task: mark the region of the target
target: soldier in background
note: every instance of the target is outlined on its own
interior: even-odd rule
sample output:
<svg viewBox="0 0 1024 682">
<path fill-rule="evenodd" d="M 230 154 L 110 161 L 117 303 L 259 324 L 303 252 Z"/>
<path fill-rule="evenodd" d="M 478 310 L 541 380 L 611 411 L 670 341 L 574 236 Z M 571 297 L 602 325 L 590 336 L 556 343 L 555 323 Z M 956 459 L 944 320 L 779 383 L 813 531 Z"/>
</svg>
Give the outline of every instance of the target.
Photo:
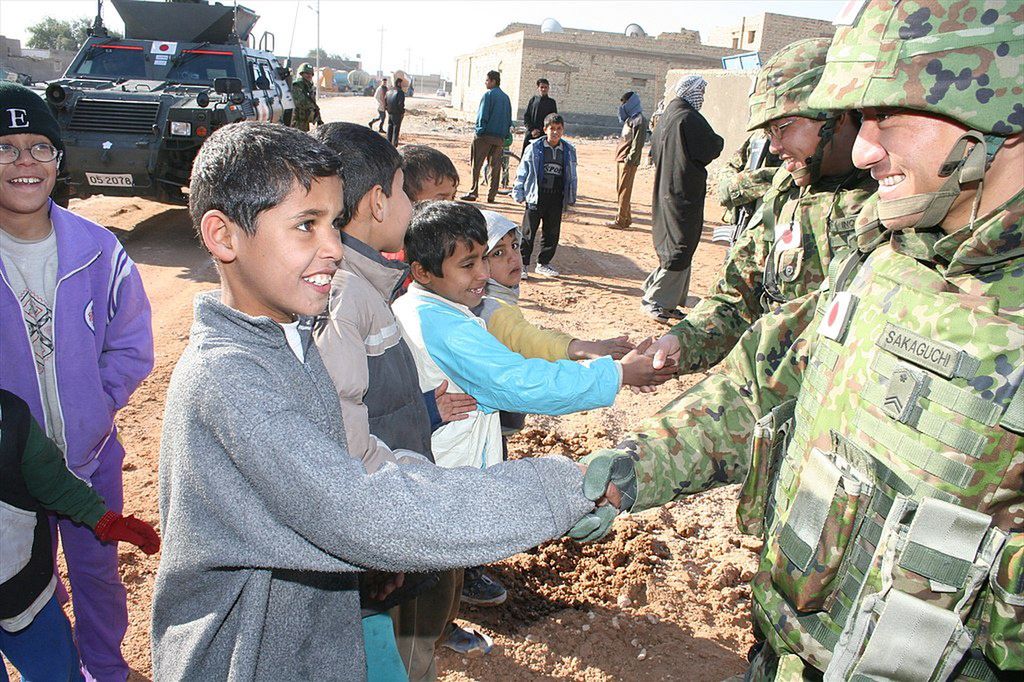
<svg viewBox="0 0 1024 682">
<path fill-rule="evenodd" d="M 751 591 L 756 644 L 746 680 L 997 680 L 1024 669 L 1024 298 L 1024 125 L 1019 90 L 1024 74 L 1024 41 L 1019 39 L 1022 3 L 942 0 L 875 0 L 845 6 L 826 66 L 808 106 L 862 111 L 863 118 L 852 159 L 881 183 L 856 223 L 857 253 L 833 261 L 826 286 L 778 308 L 755 324 L 716 373 L 673 402 L 615 448 L 589 455 L 585 486 L 597 499 L 600 480 L 615 480 L 621 492 L 572 532 L 580 538 L 600 537 L 618 507 L 638 511 L 723 484 L 742 483 L 738 513 L 741 528 L 766 539 Z"/>
<path fill-rule="evenodd" d="M 830 38 L 801 40 L 781 49 L 758 73 L 750 100 L 749 130 L 766 132 L 773 152 L 781 156 L 787 166 L 777 171 L 764 198 L 764 207 L 730 249 L 718 280 L 703 300 L 686 317 L 656 343 L 670 355 L 681 355 L 680 371 L 684 373 L 703 371 L 721 362 L 752 323 L 780 303 L 798 298 L 816 289 L 825 278 L 831 259 L 852 249 L 853 220 L 878 184 L 867 171 L 855 168 L 851 156 L 860 116 L 849 112 L 835 113 L 811 108 L 806 104 L 823 70 Z"/>
<path fill-rule="evenodd" d="M 292 83 L 291 90 L 294 103 L 294 110 L 292 118 L 292 127 L 308 132 L 311 123 L 322 124 L 319 107 L 316 100 L 316 90 L 313 82 L 314 68 L 308 63 L 303 63 L 300 67 L 298 75 Z"/>
<path fill-rule="evenodd" d="M 743 144 L 718 172 L 716 177 L 719 201 L 725 210 L 722 219 L 730 228 L 726 238 L 718 239 L 718 228 L 713 241 L 723 241 L 731 245 L 736 241 L 760 209 L 762 198 L 771 186 L 771 181 L 780 163 L 778 157 L 770 152 L 768 139 L 762 129 L 757 129 L 745 140 Z"/>
</svg>

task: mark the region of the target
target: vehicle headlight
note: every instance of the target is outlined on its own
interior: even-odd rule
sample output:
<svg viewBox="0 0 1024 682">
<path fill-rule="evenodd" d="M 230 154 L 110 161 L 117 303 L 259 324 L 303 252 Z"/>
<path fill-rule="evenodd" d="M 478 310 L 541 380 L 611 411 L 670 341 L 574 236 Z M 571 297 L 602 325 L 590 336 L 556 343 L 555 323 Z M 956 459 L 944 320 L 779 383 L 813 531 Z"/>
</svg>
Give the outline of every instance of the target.
<svg viewBox="0 0 1024 682">
<path fill-rule="evenodd" d="M 170 131 L 172 135 L 181 136 L 191 136 L 191 123 L 184 121 L 172 121 L 170 124 Z"/>
</svg>

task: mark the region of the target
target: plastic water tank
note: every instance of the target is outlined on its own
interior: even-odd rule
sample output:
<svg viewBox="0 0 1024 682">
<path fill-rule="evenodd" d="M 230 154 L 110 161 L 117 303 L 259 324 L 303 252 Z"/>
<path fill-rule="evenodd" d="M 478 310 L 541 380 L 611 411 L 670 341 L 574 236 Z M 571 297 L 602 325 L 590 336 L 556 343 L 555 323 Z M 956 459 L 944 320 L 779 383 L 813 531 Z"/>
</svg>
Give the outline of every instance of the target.
<svg viewBox="0 0 1024 682">
<path fill-rule="evenodd" d="M 541 29 L 541 33 L 563 33 L 564 29 L 558 21 L 552 18 L 547 18 L 542 22 Z"/>
<path fill-rule="evenodd" d="M 362 88 L 369 84 L 370 80 L 370 75 L 364 71 L 359 69 L 355 69 L 348 72 L 348 83 L 351 88 Z"/>
</svg>

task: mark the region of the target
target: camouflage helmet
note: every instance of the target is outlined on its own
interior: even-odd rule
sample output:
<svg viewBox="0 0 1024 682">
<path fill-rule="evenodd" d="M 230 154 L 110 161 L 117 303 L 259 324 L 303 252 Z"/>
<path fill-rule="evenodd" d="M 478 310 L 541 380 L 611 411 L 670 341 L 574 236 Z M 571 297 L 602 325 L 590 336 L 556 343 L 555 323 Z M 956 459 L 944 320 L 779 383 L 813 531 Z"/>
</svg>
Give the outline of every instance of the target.
<svg viewBox="0 0 1024 682">
<path fill-rule="evenodd" d="M 824 72 L 809 101 L 810 106 L 831 109 L 854 109 L 878 107 L 914 110 L 943 116 L 970 128 L 951 149 L 938 174 L 948 179 L 938 191 L 878 202 L 878 214 L 883 226 L 913 216 L 919 216 L 909 228 L 926 228 L 940 224 L 965 186 L 984 179 L 987 166 L 1007 137 L 1024 131 L 1024 111 L 1022 79 L 1024 75 L 1024 4 L 1019 0 L 862 0 L 848 3 L 836 21 L 838 29 L 829 50 Z M 971 220 L 973 226 L 983 184 L 976 191 Z"/>
<path fill-rule="evenodd" d="M 307 73 L 314 74 L 314 69 L 310 63 L 306 62 L 301 64 L 298 71 L 299 74 Z"/>
<path fill-rule="evenodd" d="M 1019 0 L 870 0 L 843 12 L 836 22 L 838 26 L 821 80 L 809 100 L 809 106 L 830 109 L 858 109 L 866 107 L 891 107 L 925 111 L 948 117 L 982 133 L 1008 136 L 1024 130 L 1024 105 L 1022 101 L 1024 69 L 1024 6 Z"/>
<path fill-rule="evenodd" d="M 817 84 L 825 65 L 826 56 L 831 38 L 820 37 L 797 41 L 779 50 L 757 73 L 748 103 L 750 112 L 748 132 L 763 127 L 773 120 L 788 116 L 799 116 L 822 120 L 828 117 L 828 113 L 824 108 L 814 109 L 808 106 L 807 100 Z"/>
</svg>

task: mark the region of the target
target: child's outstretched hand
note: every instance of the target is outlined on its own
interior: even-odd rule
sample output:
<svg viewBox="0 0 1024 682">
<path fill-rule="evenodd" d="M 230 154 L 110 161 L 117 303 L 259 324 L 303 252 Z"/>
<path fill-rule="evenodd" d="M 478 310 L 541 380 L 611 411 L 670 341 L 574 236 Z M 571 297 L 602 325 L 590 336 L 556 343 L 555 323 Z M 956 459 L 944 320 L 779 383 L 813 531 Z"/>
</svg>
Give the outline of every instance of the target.
<svg viewBox="0 0 1024 682">
<path fill-rule="evenodd" d="M 112 511 L 107 511 L 101 518 L 94 528 L 94 533 L 98 539 L 104 542 L 116 542 L 121 541 L 128 542 L 138 547 L 147 555 L 155 554 L 160 549 L 160 539 L 156 532 L 149 524 L 130 515 L 126 517 Z"/>
<path fill-rule="evenodd" d="M 460 393 L 447 393 L 449 383 L 446 379 L 435 391 L 435 399 L 438 410 L 443 423 L 467 419 L 469 413 L 475 410 L 477 406 L 475 399 L 471 395 Z"/>
<path fill-rule="evenodd" d="M 606 356 L 610 356 L 617 360 L 621 359 L 636 346 L 630 341 L 627 336 L 623 335 L 618 337 L 603 340 L 589 341 L 574 339 L 568 346 L 568 358 L 574 360 L 591 359 Z"/>
<path fill-rule="evenodd" d="M 652 357 L 645 354 L 651 345 L 652 339 L 647 337 L 637 347 L 624 356 L 620 362 L 622 369 L 622 384 L 644 390 L 650 390 L 672 378 L 676 375 L 677 367 L 676 363 L 668 359 L 661 368 L 655 368 Z"/>
</svg>

